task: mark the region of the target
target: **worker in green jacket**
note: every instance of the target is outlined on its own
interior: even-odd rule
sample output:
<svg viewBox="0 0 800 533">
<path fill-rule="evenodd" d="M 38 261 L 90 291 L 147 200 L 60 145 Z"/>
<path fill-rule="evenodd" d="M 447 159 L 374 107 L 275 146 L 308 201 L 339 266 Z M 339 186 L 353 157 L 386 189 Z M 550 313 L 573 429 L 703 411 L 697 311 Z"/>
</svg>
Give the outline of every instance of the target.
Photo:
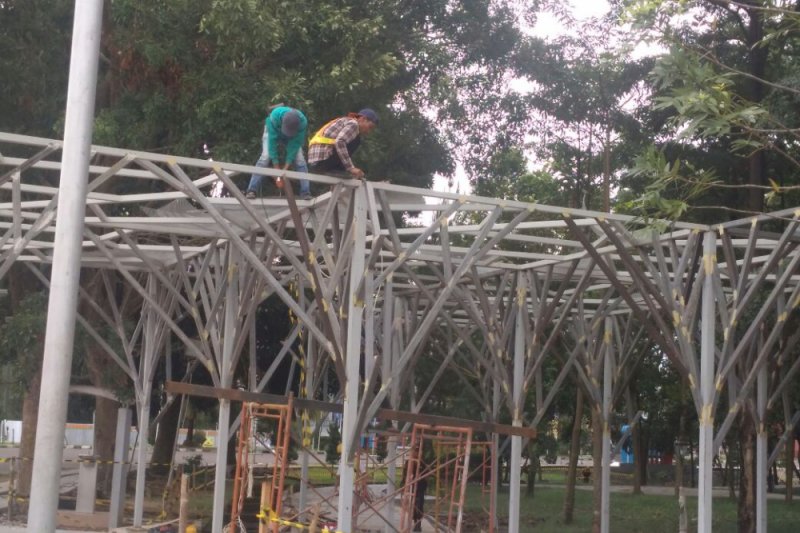
<svg viewBox="0 0 800 533">
<path fill-rule="evenodd" d="M 255 166 L 267 169 L 270 165 L 274 168 L 287 170 L 292 165 L 296 171 L 307 173 L 308 167 L 303 152 L 303 145 L 305 141 L 307 129 L 307 118 L 300 110 L 286 106 L 280 105 L 273 108 L 265 120 L 265 125 L 262 140 L 262 153 Z M 263 175 L 253 173 L 246 194 L 247 198 L 252 199 L 256 198 L 261 186 Z M 306 199 L 310 198 L 310 185 L 308 180 L 300 180 L 300 197 Z M 282 164 L 279 152 L 279 145 L 285 146 L 285 157 Z"/>
</svg>

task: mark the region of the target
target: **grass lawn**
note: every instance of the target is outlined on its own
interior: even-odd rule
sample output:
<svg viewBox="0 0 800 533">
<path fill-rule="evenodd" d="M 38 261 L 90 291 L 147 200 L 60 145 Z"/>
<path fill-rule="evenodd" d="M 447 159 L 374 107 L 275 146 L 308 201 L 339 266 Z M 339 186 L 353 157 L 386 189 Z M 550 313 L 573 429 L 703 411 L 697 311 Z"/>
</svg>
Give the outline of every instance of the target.
<svg viewBox="0 0 800 533">
<path fill-rule="evenodd" d="M 545 533 L 582 533 L 591 530 L 592 492 L 580 490 L 576 491 L 574 522 L 570 526 L 563 523 L 564 488 L 558 487 L 538 486 L 533 497 L 523 496 L 521 507 L 521 530 Z M 634 496 L 630 494 L 611 493 L 611 530 L 629 533 L 673 533 L 678 531 L 678 507 L 676 498 L 668 496 L 642 495 Z M 770 533 L 793 533 L 800 530 L 800 500 L 788 504 L 779 500 L 768 500 L 768 525 Z M 713 502 L 713 531 L 736 532 L 736 502 L 726 498 L 715 498 Z M 687 503 L 690 526 L 689 531 L 696 531 L 697 500 L 689 498 Z M 508 494 L 505 489 L 498 497 L 498 516 L 507 518 Z M 469 506 L 480 509 L 479 492 L 470 490 Z"/>
<path fill-rule="evenodd" d="M 576 490 L 574 522 L 568 526 L 563 523 L 563 506 L 565 490 L 561 485 L 547 484 L 564 482 L 562 476 L 537 485 L 534 496 L 527 496 L 523 487 L 523 498 L 521 506 L 521 531 L 540 533 L 584 533 L 591 530 L 592 491 Z M 630 533 L 675 533 L 678 529 L 678 499 L 672 496 L 644 495 L 635 496 L 625 493 L 611 493 L 611 531 Z M 788 504 L 781 500 L 768 500 L 768 526 L 770 533 L 794 533 L 800 530 L 800 499 Z M 715 498 L 713 502 L 713 530 L 724 533 L 737 531 L 736 502 L 727 498 Z M 481 496 L 480 486 L 470 484 L 467 495 L 467 513 L 472 519 L 466 523 L 485 523 L 487 518 L 482 509 L 488 506 L 488 496 Z M 190 497 L 190 512 L 193 517 L 204 517 L 210 520 L 211 492 L 199 492 Z M 311 467 L 310 476 L 315 484 L 331 484 L 335 478 L 325 468 Z M 508 497 L 507 487 L 503 487 L 498 497 L 498 514 L 501 524 L 507 523 Z M 696 531 L 697 503 L 696 498 L 690 497 L 687 502 L 690 527 L 689 532 Z M 425 506 L 428 512 L 432 511 L 434 505 L 430 502 Z"/>
</svg>

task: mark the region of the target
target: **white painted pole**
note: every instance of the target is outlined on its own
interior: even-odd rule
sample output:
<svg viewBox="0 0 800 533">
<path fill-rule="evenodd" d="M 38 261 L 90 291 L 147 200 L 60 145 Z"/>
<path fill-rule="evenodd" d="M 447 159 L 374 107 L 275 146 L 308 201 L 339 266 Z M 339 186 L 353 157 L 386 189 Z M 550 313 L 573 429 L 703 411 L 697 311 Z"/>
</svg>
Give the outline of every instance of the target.
<svg viewBox="0 0 800 533">
<path fill-rule="evenodd" d="M 381 358 L 381 380 L 384 385 L 393 367 L 392 361 L 394 312 L 395 305 L 393 291 L 393 275 L 389 274 L 384 289 L 382 312 L 383 320 Z M 391 435 L 387 443 L 387 477 L 385 490 L 387 495 L 392 495 L 386 508 L 386 523 L 384 527 L 384 533 L 390 533 L 395 530 L 395 514 L 394 495 L 397 485 L 397 436 Z M 393 385 L 393 389 L 390 393 L 390 401 L 393 409 L 396 409 L 395 400 L 397 387 Z"/>
<path fill-rule="evenodd" d="M 149 434 L 150 404 L 150 386 L 145 383 L 145 388 L 139 403 L 137 426 L 137 462 L 136 481 L 134 497 L 134 514 L 133 523 L 134 527 L 141 527 L 143 523 L 145 483 L 146 478 L 147 458 L 147 450 Z"/>
<path fill-rule="evenodd" d="M 305 512 L 309 498 L 309 479 L 312 439 L 313 430 L 309 410 L 302 410 L 302 452 L 300 457 L 301 465 L 301 476 L 299 496 L 299 505 L 300 513 L 298 520 L 304 522 L 308 519 Z M 306 348 L 305 379 L 304 387 L 306 399 L 313 399 L 316 386 L 316 348 L 313 335 L 307 335 Z M 308 302 L 305 297 L 304 283 L 300 281 L 299 291 L 302 308 L 307 309 Z"/>
<path fill-rule="evenodd" d="M 715 331 L 716 322 L 715 311 L 715 300 L 713 284 L 714 267 L 716 260 L 716 244 L 714 232 L 706 232 L 704 236 L 703 251 L 703 266 L 705 273 L 702 291 L 700 360 L 700 385 L 703 408 L 699 418 L 699 458 L 698 503 L 698 533 L 711 533 L 712 529 L 713 447 L 713 414 L 712 409 L 715 373 L 714 366 Z"/>
<path fill-rule="evenodd" d="M 130 409 L 126 407 L 118 408 L 116 431 L 114 459 L 112 479 L 111 500 L 109 514 L 109 529 L 114 529 L 122 523 L 128 469 L 127 465 L 132 414 Z"/>
<path fill-rule="evenodd" d="M 766 425 L 767 384 L 768 380 L 766 364 L 763 364 L 757 376 L 757 400 L 758 422 L 756 452 L 756 533 L 767 533 L 767 469 L 768 447 Z"/>
<path fill-rule="evenodd" d="M 225 497 L 226 483 L 225 483 L 227 464 L 227 455 L 229 435 L 230 419 L 230 401 L 226 399 L 221 399 L 219 407 L 219 414 L 216 441 L 215 442 L 217 449 L 216 453 L 215 476 L 215 481 L 212 508 L 212 532 L 217 533 L 222 532 L 223 522 L 224 507 L 226 501 Z"/>
<path fill-rule="evenodd" d="M 160 347 L 156 344 L 157 326 L 157 315 L 152 306 L 146 305 L 143 310 L 145 316 L 143 340 L 143 351 L 137 381 L 137 446 L 137 458 L 136 481 L 134 497 L 134 515 L 133 523 L 134 527 L 141 527 L 143 523 L 144 503 L 148 455 L 147 457 L 149 439 L 152 381 L 152 369 L 157 357 L 157 353 Z M 150 297 L 154 303 L 157 299 L 157 280 L 153 274 L 148 274 L 147 290 Z"/>
<path fill-rule="evenodd" d="M 42 380 L 32 476 L 31 499 L 28 514 L 28 530 L 46 533 L 55 530 L 66 418 L 68 391 L 70 381 L 80 268 L 82 234 L 83 230 L 97 78 L 97 69 L 102 22 L 103 0 L 76 0 L 74 19 L 63 150 L 58 203 L 58 215 L 54 239 L 54 250 L 43 358 Z"/>
<path fill-rule="evenodd" d="M 613 355 L 611 342 L 612 336 L 612 319 L 607 316 L 605 320 L 604 343 L 604 360 L 602 416 L 603 432 L 601 472 L 601 533 L 610 533 L 610 458 L 611 449 L 610 416 L 612 404 L 612 359 Z"/>
<path fill-rule="evenodd" d="M 220 371 L 220 383 L 223 388 L 230 388 L 233 380 L 233 353 L 236 327 L 236 317 L 239 306 L 238 277 L 234 272 L 238 267 L 239 253 L 232 246 L 229 250 L 229 260 L 228 271 L 230 272 L 226 294 L 224 314 L 224 334 L 222 346 L 222 367 Z M 225 500 L 227 461 L 230 432 L 230 401 L 223 398 L 220 402 L 216 444 L 217 448 L 215 471 L 215 481 L 212 512 L 212 533 L 218 533 L 222 531 Z"/>
<path fill-rule="evenodd" d="M 490 459 L 490 512 L 497 509 L 497 502 L 501 484 L 499 451 L 500 449 L 500 434 L 494 433 L 491 438 L 492 453 Z M 503 384 L 498 380 L 494 380 L 492 387 L 492 421 L 498 421 L 501 404 L 501 398 L 500 391 Z M 491 527 L 494 531 L 498 530 L 499 523 L 496 512 L 492 512 L 493 516 L 489 516 L 492 523 Z"/>
<path fill-rule="evenodd" d="M 353 508 L 354 466 L 350 458 L 358 441 L 356 437 L 359 400 L 362 320 L 364 311 L 364 305 L 356 291 L 364 275 L 365 265 L 365 247 L 367 207 L 366 202 L 366 185 L 362 184 L 353 194 L 354 207 L 353 216 L 354 240 L 350 265 L 350 273 L 348 287 L 348 306 L 345 368 L 346 374 L 345 394 L 343 410 L 342 451 L 340 460 L 341 472 L 339 490 L 337 529 L 341 531 L 354 531 L 352 514 Z"/>
<path fill-rule="evenodd" d="M 518 276 L 517 297 L 517 312 L 515 324 L 514 350 L 513 396 L 514 411 L 511 424 L 515 427 L 522 427 L 522 411 L 524 403 L 523 378 L 525 373 L 524 365 L 525 347 L 525 316 L 526 275 L 523 273 Z M 508 533 L 519 533 L 520 529 L 521 487 L 522 442 L 521 436 L 511 436 L 509 503 L 509 514 Z M 537 403 L 537 409 L 542 408 Z"/>
</svg>

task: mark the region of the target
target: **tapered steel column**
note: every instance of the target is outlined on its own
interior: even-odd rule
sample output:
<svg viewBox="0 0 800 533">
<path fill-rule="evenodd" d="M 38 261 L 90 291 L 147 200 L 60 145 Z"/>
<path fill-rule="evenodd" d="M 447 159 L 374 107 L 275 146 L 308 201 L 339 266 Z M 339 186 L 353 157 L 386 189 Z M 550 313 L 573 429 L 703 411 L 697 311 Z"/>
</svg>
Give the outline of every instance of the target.
<svg viewBox="0 0 800 533">
<path fill-rule="evenodd" d="M 141 527 L 143 523 L 144 503 L 145 483 L 147 464 L 147 450 L 149 435 L 150 407 L 150 401 L 149 397 L 151 392 L 150 384 L 146 384 L 141 398 L 137 399 L 138 406 L 137 415 L 137 456 L 136 482 L 134 496 L 134 512 L 133 523 L 134 527 Z"/>
<path fill-rule="evenodd" d="M 353 242 L 348 289 L 348 305 L 345 370 L 346 374 L 345 393 L 343 409 L 342 452 L 340 460 L 340 478 L 338 508 L 338 530 L 348 532 L 353 530 L 353 498 L 354 482 L 353 447 L 359 443 L 356 437 L 360 389 L 360 373 L 362 322 L 364 309 L 363 296 L 358 294 L 358 288 L 364 276 L 365 264 L 365 245 L 367 209 L 365 187 L 363 183 L 353 194 L 354 207 L 353 214 Z"/>
<path fill-rule="evenodd" d="M 524 402 L 523 396 L 525 343 L 525 310 L 526 278 L 525 273 L 518 275 L 517 297 L 517 311 L 515 323 L 513 378 L 512 383 L 514 411 L 512 415 L 512 425 L 516 427 L 522 427 L 522 413 Z M 522 448 L 522 437 L 512 435 L 511 440 L 509 499 L 509 514 L 508 533 L 519 533 L 519 527 L 521 480 Z M 542 408 L 538 404 L 537 409 Z"/>
<path fill-rule="evenodd" d="M 602 407 L 603 440 L 602 445 L 601 476 L 601 533 L 610 533 L 610 458 L 611 449 L 610 416 L 612 404 L 612 357 L 613 357 L 611 340 L 612 336 L 612 319 L 608 317 L 605 320 L 605 328 L 603 340 L 604 344 L 603 402 Z"/>
<path fill-rule="evenodd" d="M 768 448 L 766 421 L 767 390 L 768 380 L 766 364 L 764 364 L 759 371 L 757 378 L 757 403 L 758 419 L 756 457 L 756 533 L 767 533 L 767 470 Z"/>
<path fill-rule="evenodd" d="M 382 321 L 381 376 L 381 383 L 385 384 L 387 379 L 391 374 L 393 365 L 393 357 L 392 353 L 393 345 L 392 339 L 393 335 L 394 313 L 395 305 L 393 291 L 393 275 L 390 274 L 387 278 L 384 290 L 382 313 Z M 390 435 L 387 444 L 387 468 L 386 495 L 393 495 L 397 489 L 397 439 L 396 435 Z M 386 507 L 386 523 L 384 527 L 385 533 L 391 533 L 395 531 L 395 514 L 394 496 L 392 496 L 389 503 Z M 390 394 L 390 401 L 393 409 L 397 409 L 395 398 L 397 397 L 396 391 L 397 387 L 393 385 L 393 390 Z M 393 420 L 393 427 L 397 428 L 397 422 Z"/>
<path fill-rule="evenodd" d="M 148 305 L 144 308 L 145 316 L 143 339 L 143 353 L 141 357 L 138 379 L 141 383 L 137 385 L 137 457 L 136 480 L 134 499 L 134 512 L 133 525 L 140 528 L 143 523 L 145 487 L 146 481 L 151 402 L 152 382 L 152 367 L 157 359 L 157 351 L 160 347 L 156 345 L 157 318 L 156 311 Z M 157 302 L 156 277 L 150 273 L 147 285 L 147 290 L 152 301 Z"/>
<path fill-rule="evenodd" d="M 715 233 L 705 232 L 703 244 L 703 266 L 705 275 L 702 290 L 700 365 L 700 389 L 703 406 L 699 422 L 699 468 L 698 491 L 698 533 L 711 533 L 712 529 L 713 447 L 713 413 L 712 408 L 714 391 L 715 365 L 714 357 L 716 320 L 713 278 L 715 274 L 716 252 Z"/>
<path fill-rule="evenodd" d="M 222 362 L 219 370 L 221 387 L 228 388 L 232 387 L 233 375 L 234 343 L 237 323 L 236 319 L 239 307 L 238 272 L 237 273 L 239 254 L 237 249 L 231 245 L 228 250 L 228 283 L 226 290 L 224 317 L 224 330 L 222 342 Z M 215 482 L 212 509 L 212 533 L 218 533 L 222 531 L 225 500 L 228 449 L 230 434 L 230 401 L 226 399 L 220 400 L 216 446 Z"/>
<path fill-rule="evenodd" d="M 309 497 L 309 469 L 311 457 L 312 436 L 313 432 L 308 410 L 303 410 L 301 415 L 302 427 L 302 451 L 300 456 L 301 470 L 301 476 L 299 496 L 300 521 L 306 521 L 305 511 Z M 302 385 L 304 389 L 304 397 L 313 400 L 316 387 L 316 377 L 315 373 L 317 352 L 313 335 L 308 335 L 301 340 L 306 341 L 305 381 Z M 305 297 L 304 285 L 301 280 L 298 291 L 303 309 L 307 309 L 307 303 Z"/>
<path fill-rule="evenodd" d="M 132 414 L 130 409 L 126 407 L 118 408 L 115 443 L 114 460 L 112 478 L 111 499 L 109 513 L 109 529 L 117 528 L 122 523 L 128 470 L 128 453 Z"/>
<path fill-rule="evenodd" d="M 42 369 L 42 380 L 32 476 L 31 497 L 28 515 L 28 530 L 45 533 L 55 530 L 71 367 L 81 260 L 81 253 L 97 78 L 97 69 L 102 20 L 103 0 L 77 0 L 75 7 L 62 162 L 59 187 L 58 214 L 54 239 L 54 248 Z"/>
</svg>

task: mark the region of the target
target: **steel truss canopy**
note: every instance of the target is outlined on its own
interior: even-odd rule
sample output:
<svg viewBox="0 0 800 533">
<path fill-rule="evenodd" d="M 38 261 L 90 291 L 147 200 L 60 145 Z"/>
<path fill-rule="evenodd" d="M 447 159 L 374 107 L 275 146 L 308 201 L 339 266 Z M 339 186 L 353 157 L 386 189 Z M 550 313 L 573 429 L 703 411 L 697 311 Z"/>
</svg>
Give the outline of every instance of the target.
<svg viewBox="0 0 800 533">
<path fill-rule="evenodd" d="M 280 355 L 303 362 L 305 397 L 315 399 L 325 365 L 334 369 L 344 390 L 344 463 L 352 459 L 358 436 L 379 409 L 406 406 L 419 413 L 446 368 L 465 382 L 465 392 L 486 406 L 482 418 L 495 421 L 503 405 L 512 415 L 512 425 L 536 427 L 567 376 L 576 380 L 608 421 L 632 379 L 642 354 L 640 339 L 650 339 L 688 381 L 701 425 L 700 531 L 710 531 L 711 458 L 739 412 L 747 408 L 758 421 L 782 401 L 787 422 L 792 416 L 786 401 L 786 386 L 800 368 L 791 350 L 800 329 L 785 330 L 788 316 L 800 302 L 800 207 L 711 225 L 649 220 L 627 215 L 417 189 L 383 182 L 367 182 L 92 145 L 82 246 L 82 266 L 100 274 L 111 298 L 111 273 L 120 277 L 144 303 L 139 337 L 124 339 L 123 346 L 150 342 L 141 362 L 129 354 L 108 354 L 135 382 L 140 412 L 149 413 L 147 396 L 166 335 L 177 335 L 220 388 L 232 388 L 233 372 L 247 344 L 259 302 L 275 295 L 287 305 L 298 323 Z M 16 261 L 30 266 L 44 283 L 53 255 L 62 141 L 0 132 L 0 279 Z M 246 201 L 236 182 L 253 172 L 288 180 L 309 179 L 316 194 L 311 200 L 297 200 L 287 183 L 284 196 Z M 441 366 L 425 391 L 408 392 L 415 363 L 422 357 L 435 357 Z M 248 390 L 261 392 L 274 369 L 257 369 L 251 356 Z M 554 384 L 544 384 L 540 373 L 547 358 L 556 358 L 562 370 Z M 176 325 L 177 316 L 192 316 L 198 325 L 198 338 L 187 338 Z M 346 521 L 352 505 L 352 491 L 341 490 L 339 514 Z M 519 466 L 521 436 L 511 438 L 512 460 Z M 511 496 L 511 532 L 519 503 L 517 486 Z M 231 196 L 213 197 L 210 190 L 221 182 Z M 767 466 L 766 439 L 759 451 L 759 470 Z M 529 390 L 535 394 L 535 412 L 524 411 Z M 352 471 L 344 470 L 340 487 L 352 488 Z M 221 414 L 220 423 L 228 431 L 229 419 Z M 107 320 L 120 322 L 119 308 Z M 300 339 L 303 353 L 290 347 Z"/>
</svg>

